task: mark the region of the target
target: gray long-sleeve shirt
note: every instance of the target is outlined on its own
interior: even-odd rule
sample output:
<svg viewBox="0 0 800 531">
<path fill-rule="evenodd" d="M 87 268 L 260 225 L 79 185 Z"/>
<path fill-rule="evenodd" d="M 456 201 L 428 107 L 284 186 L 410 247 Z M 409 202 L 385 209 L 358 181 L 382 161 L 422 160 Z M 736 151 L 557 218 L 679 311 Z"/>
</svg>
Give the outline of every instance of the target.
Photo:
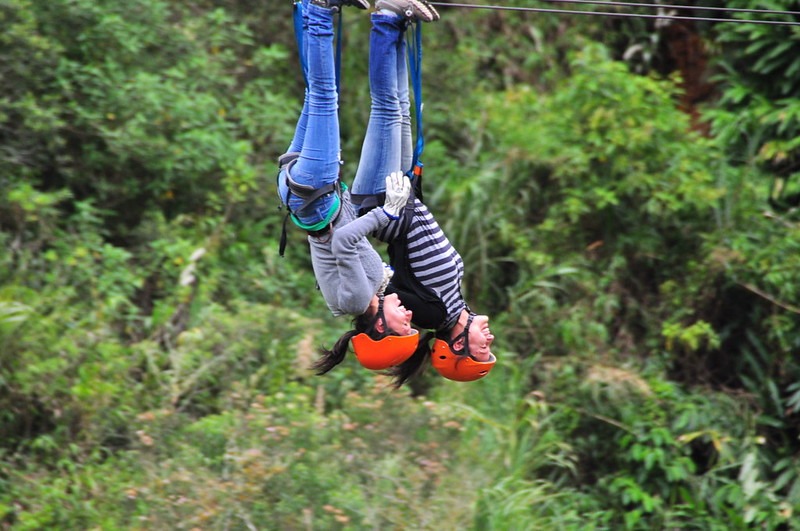
<svg viewBox="0 0 800 531">
<path fill-rule="evenodd" d="M 367 235 L 384 227 L 390 222 L 382 208 L 375 208 L 365 215 L 357 218 L 350 201 L 349 189 L 342 194 L 341 211 L 330 232 L 322 237 L 308 236 L 313 269 L 323 297 L 334 316 L 349 315 L 359 315 L 365 312 L 383 280 L 384 271 L 383 262 L 380 255 L 367 240 Z"/>
</svg>

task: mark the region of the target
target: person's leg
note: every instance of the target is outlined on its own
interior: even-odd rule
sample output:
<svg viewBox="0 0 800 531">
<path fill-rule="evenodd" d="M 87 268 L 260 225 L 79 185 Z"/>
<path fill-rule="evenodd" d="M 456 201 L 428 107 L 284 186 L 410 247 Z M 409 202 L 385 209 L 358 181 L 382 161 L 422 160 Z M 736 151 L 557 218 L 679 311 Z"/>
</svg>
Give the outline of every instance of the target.
<svg viewBox="0 0 800 531">
<path fill-rule="evenodd" d="M 404 37 L 398 44 L 397 73 L 398 90 L 402 124 L 401 129 L 401 169 L 405 174 L 410 170 L 413 162 L 413 141 L 411 123 L 409 84 L 407 57 L 407 45 Z"/>
<path fill-rule="evenodd" d="M 299 39 L 299 53 L 302 65 L 307 62 L 308 52 L 308 40 L 306 36 L 308 32 L 308 6 L 311 0 L 296 0 L 293 6 L 295 21 L 299 15 L 301 19 L 301 33 Z M 308 111 L 308 87 L 305 87 L 304 96 L 304 105 L 295 129 L 295 134 L 286 153 L 300 152 L 302 148 L 307 125 Z M 350 5 L 355 6 L 360 9 L 369 9 L 369 4 L 367 0 L 333 0 L 328 2 L 329 7 L 333 7 L 338 10 L 344 5 Z M 307 77 L 307 72 L 304 72 L 304 77 Z"/>
<path fill-rule="evenodd" d="M 297 123 L 294 136 L 286 153 L 296 152 L 299 153 L 302 149 L 306 131 L 306 126 L 308 118 L 308 87 L 304 88 L 304 104 Z M 301 68 L 307 61 L 307 44 L 308 40 L 306 36 L 308 29 L 308 22 L 307 7 L 310 0 L 303 0 L 295 3 L 293 7 L 295 11 L 294 16 L 301 16 L 302 22 L 302 31 L 299 40 L 299 52 Z M 308 74 L 304 73 L 304 77 Z"/>
<path fill-rule="evenodd" d="M 379 12 L 372 14 L 372 29 L 370 35 L 369 66 L 369 77 L 371 100 L 370 116 L 358 166 L 352 189 L 353 196 L 378 194 L 385 191 L 385 177 L 392 172 L 401 170 L 401 149 L 402 119 L 398 88 L 398 52 L 406 22 L 405 18 L 396 14 Z M 358 207 L 358 198 L 354 197 L 354 206 Z"/>
<path fill-rule="evenodd" d="M 298 184 L 316 189 L 335 182 L 339 174 L 339 147 L 338 96 L 336 88 L 333 42 L 333 12 L 330 8 L 322 7 L 310 3 L 305 7 L 308 18 L 308 29 L 304 36 L 307 50 L 308 76 L 307 117 L 300 155 L 296 163 L 289 168 L 291 179 Z M 304 202 L 302 197 L 291 193 L 288 206 L 294 211 L 296 219 L 308 230 L 319 230 L 315 225 L 329 222 L 339 205 L 339 198 L 334 194 L 325 195 L 301 212 L 296 211 Z M 279 192 L 283 199 L 288 195 L 284 171 L 279 179 Z"/>
</svg>

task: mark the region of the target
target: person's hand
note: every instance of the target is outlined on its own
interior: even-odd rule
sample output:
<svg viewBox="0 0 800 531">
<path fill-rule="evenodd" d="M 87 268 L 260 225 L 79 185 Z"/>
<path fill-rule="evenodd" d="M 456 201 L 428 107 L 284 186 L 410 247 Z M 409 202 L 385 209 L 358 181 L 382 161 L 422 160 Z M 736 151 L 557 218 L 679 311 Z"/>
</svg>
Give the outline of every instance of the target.
<svg viewBox="0 0 800 531">
<path fill-rule="evenodd" d="M 411 189 L 411 184 L 409 178 L 400 171 L 396 171 L 387 176 L 385 180 L 386 186 L 386 196 L 383 210 L 389 218 L 395 220 L 399 218 L 401 213 L 407 202 Z"/>
</svg>

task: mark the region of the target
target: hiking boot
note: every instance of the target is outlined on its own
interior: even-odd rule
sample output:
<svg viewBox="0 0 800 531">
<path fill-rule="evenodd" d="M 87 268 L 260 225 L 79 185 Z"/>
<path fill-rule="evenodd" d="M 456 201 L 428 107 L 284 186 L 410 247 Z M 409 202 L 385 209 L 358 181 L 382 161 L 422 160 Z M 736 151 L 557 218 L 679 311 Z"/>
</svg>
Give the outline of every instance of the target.
<svg viewBox="0 0 800 531">
<path fill-rule="evenodd" d="M 311 3 L 320 7 L 330 8 L 334 11 L 339 11 L 344 6 L 353 6 L 362 10 L 366 10 L 370 8 L 369 0 L 311 0 Z"/>
<path fill-rule="evenodd" d="M 376 3 L 376 10 L 385 9 L 404 16 L 409 19 L 418 20 L 425 22 L 432 22 L 440 19 L 440 16 L 434 7 L 426 0 L 378 0 Z"/>
</svg>

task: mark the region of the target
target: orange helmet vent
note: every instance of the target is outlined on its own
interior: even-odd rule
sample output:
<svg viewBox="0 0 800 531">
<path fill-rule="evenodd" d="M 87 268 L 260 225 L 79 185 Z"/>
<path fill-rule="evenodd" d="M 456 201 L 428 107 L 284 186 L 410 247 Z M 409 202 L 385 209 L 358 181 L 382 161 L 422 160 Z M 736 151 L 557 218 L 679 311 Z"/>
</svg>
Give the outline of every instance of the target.
<svg viewBox="0 0 800 531">
<path fill-rule="evenodd" d="M 491 360 L 484 362 L 477 361 L 468 355 L 454 353 L 446 341 L 437 338 L 434 342 L 431 357 L 432 364 L 439 374 L 448 379 L 456 381 L 465 382 L 477 380 L 487 375 L 496 362 L 495 356 L 491 354 Z"/>
<path fill-rule="evenodd" d="M 360 364 L 369 370 L 381 370 L 398 365 L 410 358 L 417 348 L 419 337 L 419 332 L 415 330 L 413 334 L 406 336 L 391 335 L 376 341 L 372 339 L 365 333 L 361 333 L 352 338 L 353 349 Z"/>
</svg>

